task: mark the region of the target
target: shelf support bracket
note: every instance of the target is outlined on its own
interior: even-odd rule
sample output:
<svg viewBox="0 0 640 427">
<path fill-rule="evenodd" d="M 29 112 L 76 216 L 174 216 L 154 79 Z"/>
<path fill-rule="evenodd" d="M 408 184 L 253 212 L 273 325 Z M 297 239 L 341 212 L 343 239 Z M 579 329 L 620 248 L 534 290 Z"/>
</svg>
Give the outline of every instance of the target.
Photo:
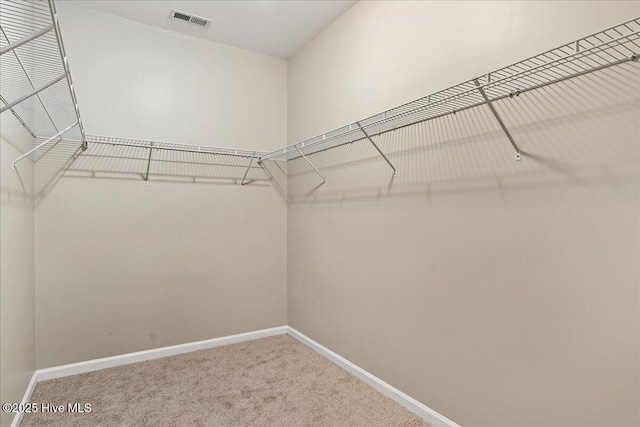
<svg viewBox="0 0 640 427">
<path fill-rule="evenodd" d="M 245 180 L 248 173 L 252 165 L 252 163 L 254 159 L 252 156 L 249 164 L 246 170 L 241 182 L 241 186 L 244 186 L 245 184 Z M 254 154 L 255 156 L 255 153 Z"/>
<path fill-rule="evenodd" d="M 380 149 L 370 136 L 362 126 L 360 122 L 356 122 L 357 125 L 365 136 L 384 159 L 388 165 L 392 168 L 393 172 L 393 177 L 397 177 L 397 170 L 387 157 Z"/>
<path fill-rule="evenodd" d="M 38 88 L 31 92 L 12 102 L 0 108 L 0 114 L 6 110 L 11 108 L 25 100 L 50 87 L 66 77 L 66 74 L 62 74 L 62 75 L 43 86 Z"/>
<path fill-rule="evenodd" d="M 301 151 L 296 145 L 295 147 L 298 152 L 304 159 L 314 170 L 321 178 L 323 181 L 321 185 L 326 184 L 327 180 L 326 179 L 318 170 L 313 164 L 313 163 L 308 160 L 308 159 Z"/>
<path fill-rule="evenodd" d="M 522 154 L 520 149 L 514 140 L 512 136 L 491 102 L 480 84 L 477 79 L 473 79 L 475 84 L 491 111 L 515 150 L 516 151 L 515 158 L 516 161 L 520 161 L 522 158 Z"/>
<path fill-rule="evenodd" d="M 151 143 L 149 153 L 148 160 L 145 177 L 144 176 L 145 184 L 146 185 L 148 185 L 149 177 L 150 166 L 153 149 L 153 143 Z"/>
<path fill-rule="evenodd" d="M 5 47 L 0 50 L 0 56 L 11 51 L 47 33 L 53 29 L 55 25 L 51 24 L 50 25 L 28 36 Z"/>
<path fill-rule="evenodd" d="M 12 162 L 12 170 L 15 170 L 16 163 L 35 152 L 56 138 L 60 137 L 60 136 L 73 128 L 79 124 L 77 121 L 75 123 L 64 129 L 40 144 L 20 156 Z"/>
</svg>

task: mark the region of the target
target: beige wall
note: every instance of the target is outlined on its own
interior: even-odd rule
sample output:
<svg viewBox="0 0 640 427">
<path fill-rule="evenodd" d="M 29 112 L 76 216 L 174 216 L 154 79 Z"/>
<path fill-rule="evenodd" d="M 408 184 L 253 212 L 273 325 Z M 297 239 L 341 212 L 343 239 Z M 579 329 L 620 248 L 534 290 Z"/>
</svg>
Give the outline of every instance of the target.
<svg viewBox="0 0 640 427">
<path fill-rule="evenodd" d="M 33 164 L 28 158 L 17 164 L 17 171 L 11 171 L 11 161 L 33 146 L 33 139 L 9 111 L 0 115 L 0 236 L 0 402 L 20 402 L 35 369 L 34 278 L 34 219 L 33 196 Z M 2 412 L 0 419 L 0 425 L 6 426 L 10 425 L 13 415 Z"/>
<path fill-rule="evenodd" d="M 141 181 L 142 168 L 132 180 L 110 174 L 108 179 L 64 177 L 38 199 L 36 210 L 36 296 L 37 364 L 40 368 L 277 326 L 286 324 L 286 204 L 272 187 L 259 185 L 230 185 L 228 180 L 194 184 L 162 181 L 155 173 L 161 162 L 154 162 L 148 187 Z M 266 55 L 195 39 L 61 2 L 58 6 L 63 34 L 87 133 L 194 144 L 267 150 L 281 145 L 286 137 L 286 61 Z M 118 171 L 126 160 L 99 164 Z M 178 169 L 178 175 L 190 172 Z"/>
<path fill-rule="evenodd" d="M 310 157 L 329 181 L 327 185 L 311 193 L 320 180 L 302 161 L 289 162 L 288 255 L 288 324 L 465 427 L 638 426 L 640 420 L 638 158 L 640 139 L 640 70 L 636 62 L 500 102 L 496 107 L 526 154 L 522 162 L 514 163 L 512 149 L 487 108 L 463 112 L 376 139 L 398 168 L 399 176 L 390 184 L 391 170 L 369 145 L 362 142 Z M 499 2 L 360 2 L 288 62 L 289 143 L 351 122 L 639 15 L 639 2 Z"/>
</svg>

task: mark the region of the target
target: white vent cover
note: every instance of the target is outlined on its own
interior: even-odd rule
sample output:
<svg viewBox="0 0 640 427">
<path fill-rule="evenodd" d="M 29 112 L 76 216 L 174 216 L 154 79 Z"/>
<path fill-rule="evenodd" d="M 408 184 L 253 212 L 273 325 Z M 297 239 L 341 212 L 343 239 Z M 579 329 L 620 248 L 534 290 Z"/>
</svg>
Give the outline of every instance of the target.
<svg viewBox="0 0 640 427">
<path fill-rule="evenodd" d="M 170 14 L 170 19 L 176 20 L 184 22 L 201 27 L 205 28 L 209 27 L 212 21 L 209 19 L 198 16 L 180 11 L 173 9 Z"/>
</svg>

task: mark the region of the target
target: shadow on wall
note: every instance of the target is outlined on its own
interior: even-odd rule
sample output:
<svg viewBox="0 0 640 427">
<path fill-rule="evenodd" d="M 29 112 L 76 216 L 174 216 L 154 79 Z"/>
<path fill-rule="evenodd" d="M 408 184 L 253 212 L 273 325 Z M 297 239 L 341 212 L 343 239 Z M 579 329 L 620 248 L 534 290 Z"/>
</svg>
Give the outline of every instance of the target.
<svg viewBox="0 0 640 427">
<path fill-rule="evenodd" d="M 42 153 L 35 153 L 36 169 L 36 204 L 43 200 L 61 178 L 127 180 L 136 181 L 142 184 L 146 181 L 157 183 L 169 182 L 191 184 L 202 184 L 268 186 L 272 183 L 282 197 L 286 199 L 286 189 L 282 192 L 280 186 L 286 184 L 286 165 L 276 165 L 284 162 L 267 161 L 260 165 L 255 160 L 251 163 L 249 158 L 217 154 L 185 152 L 153 149 L 150 157 L 149 149 L 145 148 L 96 143 L 90 143 L 88 149 L 83 151 L 78 140 L 58 140 L 41 149 Z"/>
<path fill-rule="evenodd" d="M 21 174 L 19 168 L 14 171 L 9 170 L 9 161 L 6 161 L 7 170 L 3 170 L 5 165 L 3 162 L 1 194 L 3 203 L 5 202 L 9 205 L 28 206 L 32 206 L 33 196 L 33 178 L 28 171 Z M 2 140 L 11 151 L 7 150 L 7 154 L 3 153 L 2 156 L 17 156 L 24 152 L 28 151 L 29 148 L 22 147 L 17 143 L 10 139 L 3 136 Z M 7 174 L 14 174 L 16 180 L 14 180 Z"/>
<path fill-rule="evenodd" d="M 505 195 L 508 190 L 549 186 L 595 184 L 612 184 L 637 181 L 640 120 L 640 64 L 629 63 L 583 76 L 494 102 L 494 106 L 523 153 L 523 160 L 516 163 L 514 150 L 487 105 L 467 110 L 373 137 L 376 143 L 399 171 L 394 179 L 392 170 L 369 141 L 364 140 L 308 156 L 328 181 L 322 186 L 322 178 L 301 158 L 290 161 L 288 177 L 288 202 L 293 203 L 339 203 L 354 200 L 375 200 L 394 196 L 429 195 L 438 193 L 491 191 Z"/>
</svg>

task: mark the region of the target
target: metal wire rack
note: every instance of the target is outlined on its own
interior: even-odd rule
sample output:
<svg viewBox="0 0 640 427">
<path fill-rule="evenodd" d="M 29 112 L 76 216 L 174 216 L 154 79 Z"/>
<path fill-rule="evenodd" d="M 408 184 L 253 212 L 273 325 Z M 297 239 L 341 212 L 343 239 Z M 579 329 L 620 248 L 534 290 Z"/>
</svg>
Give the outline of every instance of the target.
<svg viewBox="0 0 640 427">
<path fill-rule="evenodd" d="M 126 146 L 153 149 L 189 152 L 214 154 L 232 156 L 236 156 L 248 158 L 259 158 L 267 153 L 266 152 L 227 148 L 214 147 L 210 146 L 192 145 L 164 142 L 125 138 L 114 137 L 94 135 L 87 135 L 87 141 L 90 143 L 103 144 L 107 144 L 115 146 Z"/>
<path fill-rule="evenodd" d="M 59 160 L 55 150 L 77 156 L 73 143 L 85 150 L 89 144 L 111 145 L 109 157 L 127 156 L 131 149 L 144 154 L 146 166 L 142 175 L 147 183 L 155 152 L 177 152 L 224 156 L 229 159 L 245 158 L 249 160 L 241 182 L 243 186 L 253 167 L 258 166 L 282 194 L 286 194 L 286 161 L 303 158 L 322 179 L 322 186 L 327 180 L 306 156 L 362 140 L 368 140 L 396 174 L 396 168 L 375 142 L 373 137 L 430 120 L 486 105 L 515 151 L 515 160 L 521 160 L 521 150 L 492 104 L 497 101 L 589 73 L 638 59 L 640 54 L 640 17 L 631 20 L 470 80 L 356 122 L 292 145 L 270 152 L 192 145 L 85 134 L 58 22 L 54 1 L 2 0 L 0 4 L 0 38 L 2 85 L 0 96 L 2 112 L 9 109 L 35 138 L 36 146 L 13 162 L 31 156 L 36 162 L 47 155 L 63 164 L 67 164 L 66 154 Z M 170 162 L 173 157 L 164 154 L 163 162 Z"/>
<path fill-rule="evenodd" d="M 261 157 L 260 161 L 279 159 L 292 160 L 302 157 L 315 169 L 306 156 L 354 142 L 368 139 L 396 173 L 395 168 L 374 142 L 372 137 L 429 120 L 487 104 L 515 151 L 516 160 L 522 159 L 520 150 L 492 104 L 493 102 L 585 74 L 630 61 L 637 61 L 640 53 L 640 21 L 639 17 L 500 69 L 348 125 L 269 153 Z"/>
<path fill-rule="evenodd" d="M 0 92 L 1 107 L 0 112 L 10 110 L 36 140 L 37 145 L 14 162 L 31 155 L 38 157 L 38 150 L 49 151 L 50 145 L 55 145 L 63 137 L 79 140 L 81 145 L 86 147 L 86 139 L 61 34 L 54 1 L 4 0 L 0 3 L 0 70 L 3 82 Z"/>
<path fill-rule="evenodd" d="M 244 185 L 269 178 L 266 172 L 260 174 L 257 170 L 264 170 L 264 166 L 258 164 L 256 160 L 267 152 L 174 143 L 94 135 L 86 135 L 89 149 L 78 157 L 68 170 L 78 172 L 125 173 L 141 176 L 147 184 L 151 175 L 167 177 L 172 176 L 176 177 L 180 176 L 191 179 L 200 178 L 223 178 Z M 62 151 L 79 142 L 65 139 L 60 145 Z"/>
<path fill-rule="evenodd" d="M 119 167 L 131 160 L 131 152 L 143 157 L 139 159 L 141 176 L 148 182 L 152 162 L 163 164 L 175 159 L 175 163 L 184 163 L 179 154 L 197 154 L 198 161 L 190 163 L 209 164 L 211 156 L 223 156 L 218 161 L 240 169 L 240 183 L 244 185 L 257 180 L 254 169 L 264 169 L 255 161 L 267 152 L 205 146 L 192 145 L 85 134 L 70 73 L 54 1 L 4 0 L 0 4 L 0 41 L 2 84 L 0 98 L 4 104 L 1 108 L 2 112 L 10 110 L 34 138 L 35 147 L 13 161 L 14 169 L 17 162 L 28 157 L 38 162 L 44 158 L 42 170 L 46 171 L 45 175 L 56 176 L 61 169 L 70 167 L 70 160 L 77 161 L 79 149 L 87 149 L 88 144 L 95 144 L 97 149 L 87 152 L 86 157 L 106 157 L 117 159 Z M 237 179 L 235 171 L 224 175 Z M 247 166 L 241 158 L 249 159 Z"/>
<path fill-rule="evenodd" d="M 268 185 L 269 178 L 255 160 L 259 154 L 242 150 L 226 150 L 217 151 L 212 147 L 205 147 L 212 149 L 200 150 L 196 147 L 174 144 L 135 140 L 127 140 L 122 142 L 112 138 L 102 137 L 99 142 L 95 142 L 98 138 L 89 135 L 88 139 L 93 140 L 89 146 L 64 172 L 67 177 L 94 178 L 142 179 L 146 182 L 178 182 L 228 184 L 235 185 Z"/>
</svg>

